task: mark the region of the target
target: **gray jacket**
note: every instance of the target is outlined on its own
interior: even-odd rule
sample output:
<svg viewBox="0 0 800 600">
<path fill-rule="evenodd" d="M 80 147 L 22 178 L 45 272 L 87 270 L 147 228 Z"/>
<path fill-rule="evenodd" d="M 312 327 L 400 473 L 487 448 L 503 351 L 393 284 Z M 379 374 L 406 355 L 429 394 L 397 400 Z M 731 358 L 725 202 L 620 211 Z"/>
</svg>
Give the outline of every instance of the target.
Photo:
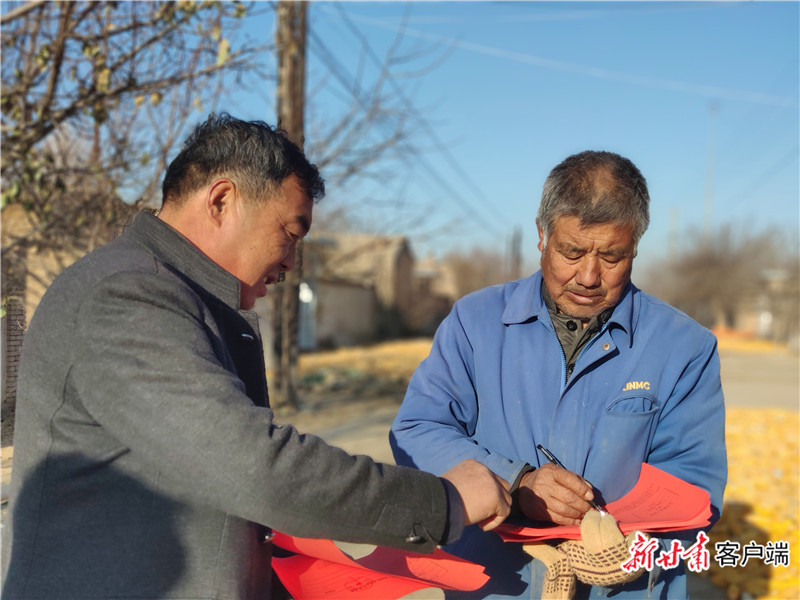
<svg viewBox="0 0 800 600">
<path fill-rule="evenodd" d="M 291 427 L 275 425 L 268 403 L 262 351 L 255 313 L 239 310 L 239 283 L 165 223 L 143 211 L 117 240 L 81 259 L 57 277 L 33 316 L 24 343 L 17 403 L 10 531 L 4 531 L 3 599 L 263 599 L 269 598 L 271 545 L 264 541 L 265 526 L 297 536 L 329 538 L 429 551 L 447 535 L 447 492 L 441 480 L 421 471 L 373 463 L 368 457 L 349 455 Z"/>
</svg>

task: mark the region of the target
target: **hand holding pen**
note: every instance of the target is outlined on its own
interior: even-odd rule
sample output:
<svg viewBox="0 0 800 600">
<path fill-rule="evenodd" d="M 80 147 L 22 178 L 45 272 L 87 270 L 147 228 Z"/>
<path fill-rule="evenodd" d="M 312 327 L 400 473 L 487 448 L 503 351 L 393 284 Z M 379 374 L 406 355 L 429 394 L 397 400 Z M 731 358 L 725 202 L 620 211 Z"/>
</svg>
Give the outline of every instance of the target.
<svg viewBox="0 0 800 600">
<path fill-rule="evenodd" d="M 587 511 L 593 509 L 589 503 L 594 497 L 593 487 L 577 474 L 550 462 L 522 475 L 516 494 L 515 504 L 526 518 L 536 521 L 546 521 L 569 526 L 579 525 Z"/>
<path fill-rule="evenodd" d="M 562 463 L 547 449 L 540 444 L 537 444 L 537 449 L 542 452 L 549 461 L 557 466 L 561 468 L 566 469 Z M 588 502 L 591 506 L 602 514 L 606 513 L 595 503 L 593 499 L 589 499 Z"/>
</svg>

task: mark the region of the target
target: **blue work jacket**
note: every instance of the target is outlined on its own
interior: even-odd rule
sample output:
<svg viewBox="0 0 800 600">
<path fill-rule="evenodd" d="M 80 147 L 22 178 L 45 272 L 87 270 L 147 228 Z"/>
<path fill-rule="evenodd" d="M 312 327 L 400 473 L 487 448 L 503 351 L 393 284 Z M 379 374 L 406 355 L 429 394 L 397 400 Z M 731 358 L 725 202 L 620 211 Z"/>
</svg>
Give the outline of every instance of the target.
<svg viewBox="0 0 800 600">
<path fill-rule="evenodd" d="M 392 426 L 391 440 L 396 462 L 440 474 L 467 458 L 475 458 L 510 483 L 515 481 L 527 463 L 537 467 L 547 460 L 537 452 L 537 443 L 551 450 L 566 468 L 584 477 L 599 491 L 599 502 L 609 503 L 625 495 L 637 481 L 643 461 L 709 491 L 715 519 L 720 513 L 727 471 L 724 435 L 724 407 L 716 342 L 713 334 L 679 311 L 629 284 L 611 317 L 582 349 L 569 380 L 563 353 L 541 293 L 542 277 L 539 272 L 528 278 L 480 290 L 459 300 L 435 334 L 432 350 L 413 375 L 404 401 Z M 472 597 L 539 597 L 543 567 L 524 553 L 520 544 L 502 542 L 497 535 L 472 526 L 447 550 L 486 566 L 492 580 Z M 685 578 L 681 566 L 650 577 L 655 586 L 648 595 L 646 575 L 614 592 L 613 598 L 685 598 Z M 611 590 L 583 587 L 577 597 L 603 597 Z"/>
</svg>

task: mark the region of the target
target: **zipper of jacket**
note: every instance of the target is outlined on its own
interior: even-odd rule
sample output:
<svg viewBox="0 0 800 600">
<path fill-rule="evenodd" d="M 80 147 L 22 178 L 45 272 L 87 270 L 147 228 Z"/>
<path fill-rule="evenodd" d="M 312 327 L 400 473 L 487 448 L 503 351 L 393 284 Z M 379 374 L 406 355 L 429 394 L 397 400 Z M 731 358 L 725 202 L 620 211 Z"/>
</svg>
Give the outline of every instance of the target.
<svg viewBox="0 0 800 600">
<path fill-rule="evenodd" d="M 565 353 L 557 334 L 551 326 L 545 325 L 555 339 L 559 347 L 562 359 L 562 378 L 561 393 L 563 394 L 575 369 L 569 372 Z M 588 342 L 583 345 L 575 359 L 574 364 L 576 366 L 584 352 L 607 330 L 607 323 L 604 323 L 598 331 Z"/>
<path fill-rule="evenodd" d="M 581 357 L 584 352 L 595 343 L 598 338 L 607 330 L 608 326 L 606 321 L 601 327 L 593 337 L 587 342 L 583 346 L 580 350 L 575 360 L 575 364 L 576 366 Z M 563 355 L 563 349 L 562 352 Z"/>
<path fill-rule="evenodd" d="M 552 321 L 550 325 L 545 324 L 546 329 L 548 330 L 555 339 L 560 351 L 561 356 L 562 360 L 562 374 L 560 390 L 562 396 L 566 388 L 568 381 L 567 369 L 568 369 L 565 353 L 557 334 L 552 326 Z"/>
</svg>

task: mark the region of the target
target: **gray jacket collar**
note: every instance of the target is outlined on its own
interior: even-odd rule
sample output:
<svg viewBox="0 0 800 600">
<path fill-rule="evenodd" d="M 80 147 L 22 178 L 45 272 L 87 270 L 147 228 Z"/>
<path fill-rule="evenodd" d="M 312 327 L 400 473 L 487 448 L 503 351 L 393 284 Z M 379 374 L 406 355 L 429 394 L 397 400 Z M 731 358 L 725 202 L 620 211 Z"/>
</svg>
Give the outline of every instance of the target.
<svg viewBox="0 0 800 600">
<path fill-rule="evenodd" d="M 240 281 L 213 261 L 176 230 L 161 220 L 152 211 L 144 210 L 137 214 L 132 223 L 126 229 L 123 235 L 152 252 L 158 260 L 171 267 L 193 283 L 207 291 L 233 309 L 238 311 L 240 306 Z"/>
</svg>

